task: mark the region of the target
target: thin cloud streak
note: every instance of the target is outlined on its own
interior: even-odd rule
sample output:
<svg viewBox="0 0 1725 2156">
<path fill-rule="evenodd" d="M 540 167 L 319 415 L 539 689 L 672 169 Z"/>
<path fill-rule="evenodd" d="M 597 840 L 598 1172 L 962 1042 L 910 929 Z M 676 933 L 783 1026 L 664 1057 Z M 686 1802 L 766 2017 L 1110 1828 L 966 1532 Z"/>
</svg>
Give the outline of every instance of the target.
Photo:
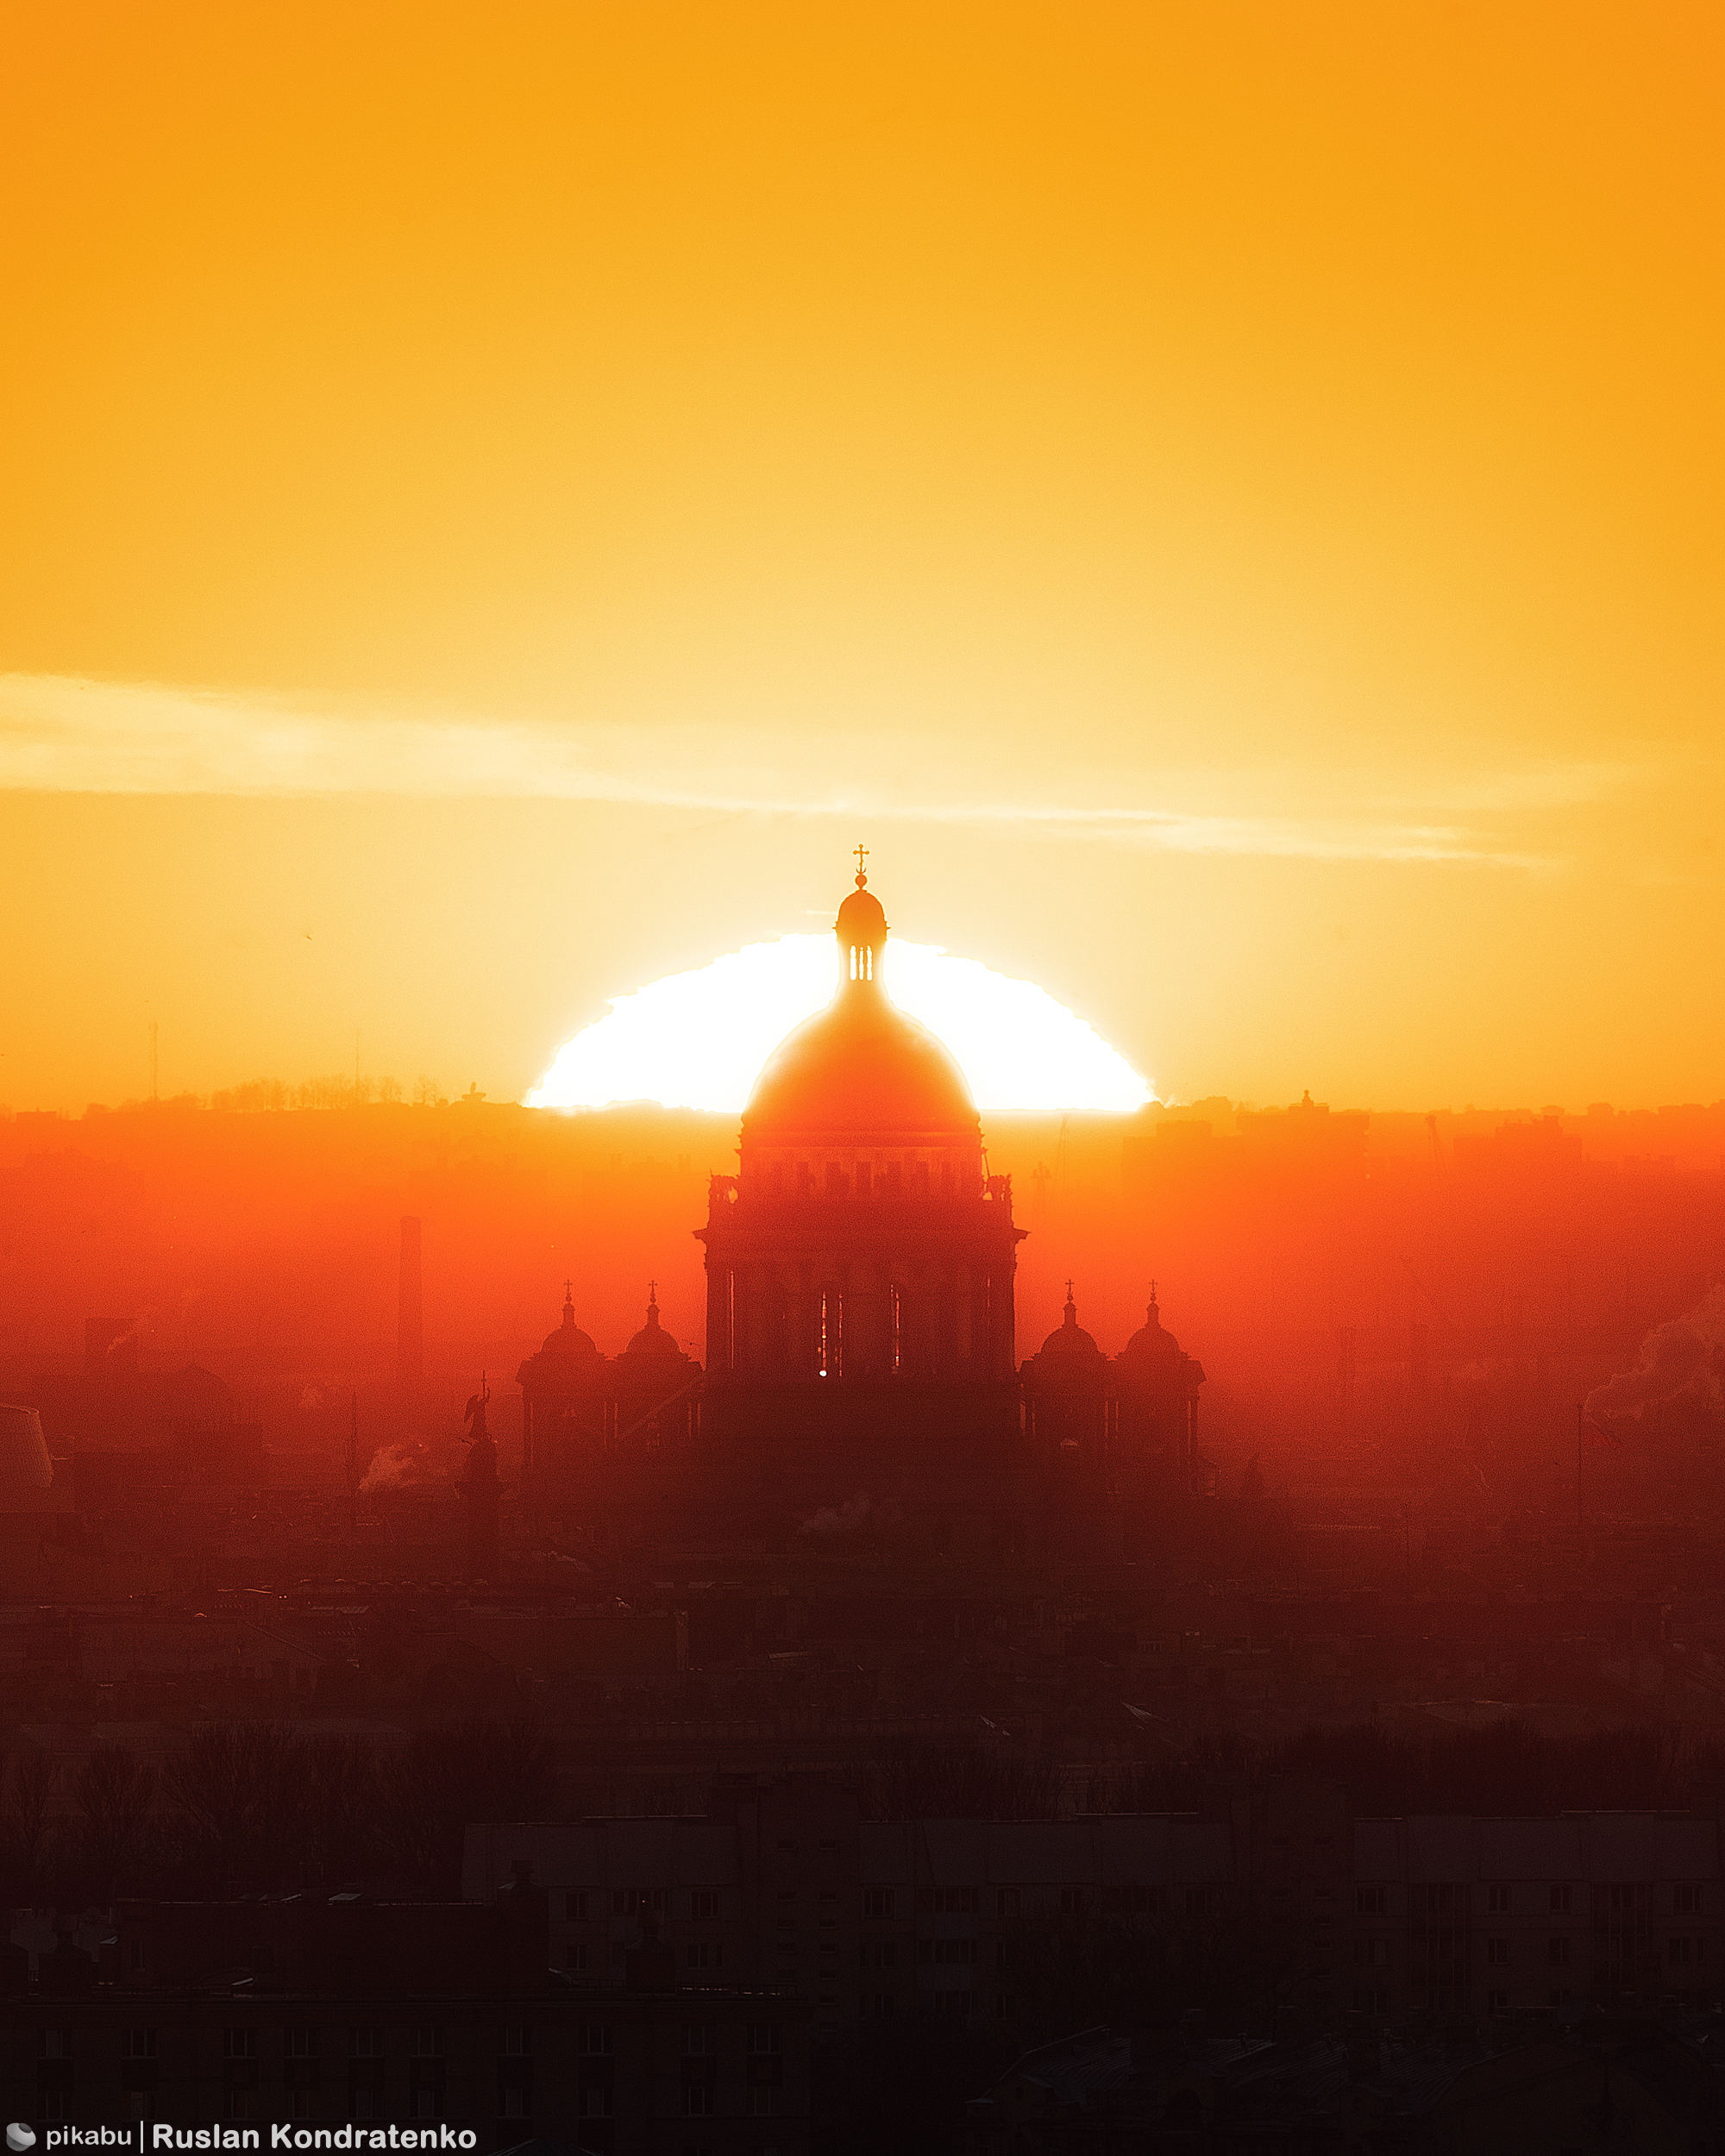
<svg viewBox="0 0 1725 2156">
<path fill-rule="evenodd" d="M 877 819 L 995 828 L 1189 853 L 1302 859 L 1540 868 L 1542 857 L 1499 848 L 1461 824 L 1346 818 L 1195 814 L 1168 809 L 1001 801 L 906 800 L 858 789 L 791 793 L 735 788 L 735 757 L 724 751 L 733 781 L 666 783 L 661 742 L 618 725 L 573 732 L 531 724 L 309 711 L 284 699 L 55 676 L 0 674 L 0 789 L 154 796 L 480 798 L 561 799 L 767 817 Z"/>
</svg>

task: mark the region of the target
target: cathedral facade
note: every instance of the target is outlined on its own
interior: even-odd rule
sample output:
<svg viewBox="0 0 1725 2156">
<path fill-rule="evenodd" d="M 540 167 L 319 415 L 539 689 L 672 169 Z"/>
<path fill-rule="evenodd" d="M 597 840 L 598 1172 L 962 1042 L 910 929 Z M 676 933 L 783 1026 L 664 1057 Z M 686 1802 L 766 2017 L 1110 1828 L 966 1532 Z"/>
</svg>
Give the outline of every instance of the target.
<svg viewBox="0 0 1725 2156">
<path fill-rule="evenodd" d="M 762 1069 L 743 1117 L 737 1174 L 712 1178 L 705 1227 L 708 1323 L 703 1429 L 721 1445 L 769 1432 L 795 1445 L 863 1438 L 879 1445 L 1005 1445 L 1018 1432 L 1013 1286 L 1019 1230 L 1013 1225 L 1010 1178 L 986 1175 L 979 1119 L 962 1073 L 940 1041 L 889 1001 L 881 982 L 887 918 L 861 871 L 836 921 L 839 979 L 832 1003 L 787 1037 Z"/>
<path fill-rule="evenodd" d="M 683 1355 L 660 1326 L 656 1302 L 622 1356 L 607 1358 L 579 1325 L 567 1294 L 561 1324 L 522 1367 L 524 1485 L 542 1498 L 599 1514 L 733 1503 L 760 1517 L 868 1496 L 938 1526 L 962 1516 L 988 1521 L 985 1547 L 1019 1550 L 1051 1533 L 1131 1541 L 1147 1511 L 1214 1495 L 1214 1473 L 1197 1451 L 1197 1402 L 1205 1372 L 1163 1326 L 1154 1289 L 1145 1324 L 1113 1358 L 1079 1325 L 1070 1288 L 1062 1325 L 1019 1365 L 1013 1294 L 1019 1243 L 1010 1176 L 988 1174 L 979 1116 L 962 1071 L 938 1037 L 893 1004 L 883 989 L 886 913 L 861 871 L 836 920 L 837 981 L 832 1001 L 781 1042 L 760 1072 L 743 1115 L 737 1173 L 712 1176 L 706 1224 L 706 1367 Z"/>
</svg>

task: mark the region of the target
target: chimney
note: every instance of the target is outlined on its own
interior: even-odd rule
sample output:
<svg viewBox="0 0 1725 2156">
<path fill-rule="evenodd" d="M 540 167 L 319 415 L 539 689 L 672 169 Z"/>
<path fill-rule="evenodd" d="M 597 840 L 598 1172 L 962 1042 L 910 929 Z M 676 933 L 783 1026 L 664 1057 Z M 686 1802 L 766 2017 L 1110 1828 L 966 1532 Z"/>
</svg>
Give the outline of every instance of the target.
<svg viewBox="0 0 1725 2156">
<path fill-rule="evenodd" d="M 405 1406 L 410 1394 L 416 1392 L 423 1379 L 423 1326 L 421 1221 L 417 1217 L 405 1216 L 400 1219 L 398 1281 L 397 1377 Z"/>
</svg>

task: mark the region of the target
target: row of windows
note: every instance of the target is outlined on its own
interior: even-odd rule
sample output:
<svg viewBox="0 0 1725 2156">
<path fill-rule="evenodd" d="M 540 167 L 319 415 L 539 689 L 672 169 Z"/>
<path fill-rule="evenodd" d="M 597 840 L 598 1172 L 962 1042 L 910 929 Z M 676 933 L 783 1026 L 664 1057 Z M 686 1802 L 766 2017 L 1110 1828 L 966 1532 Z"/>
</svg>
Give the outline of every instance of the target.
<svg viewBox="0 0 1725 2156">
<path fill-rule="evenodd" d="M 616 1916 L 664 1915 L 670 1896 L 664 1889 L 619 1889 L 608 1890 L 569 1890 L 561 1898 L 564 1921 L 598 1921 L 607 1914 Z M 718 1921 L 720 1917 L 720 1889 L 695 1889 L 689 1890 L 689 1920 L 696 1921 Z"/>
<path fill-rule="evenodd" d="M 566 1921 L 593 1921 L 612 1916 L 664 1915 L 669 1895 L 662 1888 L 609 1890 L 570 1890 L 562 1897 Z M 1169 1889 L 1153 1886 L 1124 1886 L 1096 1890 L 1069 1886 L 1059 1889 L 1057 1906 L 1063 1914 L 1076 1914 L 1093 1905 L 1126 1914 L 1163 1914 L 1171 1906 Z M 982 1890 L 973 1887 L 918 1887 L 913 1892 L 918 1913 L 977 1914 Z M 1568 1883 L 1521 1889 L 1520 1914 L 1572 1915 L 1579 1904 L 1579 1890 Z M 1596 1915 L 1650 1908 L 1651 1889 L 1645 1884 L 1597 1885 L 1588 1890 L 1590 1910 Z M 1408 1889 L 1412 1912 L 1466 1913 L 1471 1905 L 1466 1886 Z M 1377 1883 L 1355 1888 L 1355 1910 L 1360 1915 L 1388 1915 L 1390 1888 Z M 694 1921 L 720 1921 L 720 1889 L 690 1890 L 688 1919 Z M 862 1890 L 862 1915 L 890 1920 L 898 1907 L 894 1887 L 869 1887 Z M 996 1916 L 1013 1916 L 1035 1903 L 1036 1890 L 1001 1888 L 992 1890 Z M 1672 1888 L 1673 1913 L 1697 1916 L 1704 1912 L 1704 1889 L 1700 1883 L 1679 1883 Z M 1515 1914 L 1509 1884 L 1493 1884 L 1484 1887 L 1486 1915 Z M 1204 1913 L 1187 1906 L 1192 1895 L 1214 1896 L 1216 1889 L 1176 1890 L 1173 1902 L 1188 1914 Z"/>
<path fill-rule="evenodd" d="M 905 1197 L 928 1198 L 938 1187 L 940 1196 L 950 1199 L 962 1190 L 974 1193 L 979 1185 L 977 1177 L 957 1169 L 949 1161 L 940 1165 L 937 1187 L 926 1159 L 905 1162 L 890 1161 L 879 1167 L 867 1161 L 856 1162 L 849 1172 L 842 1163 L 827 1161 L 819 1172 L 810 1162 L 767 1163 L 762 1171 L 763 1188 L 773 1198 L 788 1194 L 810 1199 L 821 1190 L 828 1199 L 879 1197 L 889 1201 Z"/>
<path fill-rule="evenodd" d="M 380 2059 L 385 2053 L 385 2030 L 379 2025 L 355 2025 L 347 2028 L 346 2055 L 353 2059 Z M 142 2061 L 157 2059 L 158 2030 L 150 2025 L 122 2028 L 120 2051 L 122 2059 Z M 286 2027 L 282 2032 L 282 2054 L 292 2060 L 319 2057 L 323 2032 L 317 2026 Z M 260 2030 L 254 2025 L 223 2028 L 223 2054 L 226 2059 L 254 2059 L 259 2057 Z M 413 2025 L 409 2030 L 408 2050 L 415 2058 L 441 2058 L 445 2055 L 445 2030 L 441 2025 Z M 528 2025 L 499 2025 L 496 2030 L 497 2050 L 503 2056 L 525 2056 L 530 2053 L 532 2030 Z M 49 2059 L 70 2059 L 72 2031 L 63 2028 L 38 2029 L 38 2057 Z"/>
<path fill-rule="evenodd" d="M 1050 1890 L 999 1888 L 988 1891 L 994 1917 L 1013 1919 L 1044 1907 L 1064 1915 L 1080 1915 L 1095 1909 L 1131 1915 L 1167 1915 L 1171 1908 L 1186 1916 L 1213 1916 L 1220 1908 L 1220 1889 L 1211 1884 L 1172 1890 L 1159 1886 L 1120 1886 L 1097 1890 L 1075 1885 Z M 974 1887 L 919 1887 L 914 1890 L 914 1907 L 918 1914 L 976 1915 L 985 1913 L 984 1891 Z M 864 1888 L 862 1913 L 867 1919 L 890 1920 L 896 1915 L 897 1900 L 894 1888 Z"/>
<path fill-rule="evenodd" d="M 1522 1886 L 1519 1890 L 1519 1914 L 1569 1916 L 1580 1906 L 1582 1890 L 1567 1883 L 1538 1887 Z M 1596 1884 L 1586 1890 L 1590 1910 L 1596 1915 L 1650 1909 L 1653 1890 L 1647 1883 Z M 1407 1889 L 1411 1912 L 1466 1913 L 1471 1906 L 1470 1890 L 1465 1884 L 1438 1887 L 1414 1885 Z M 1677 1883 L 1672 1888 L 1673 1914 L 1699 1915 L 1704 1910 L 1704 1889 L 1699 1883 Z M 1356 1888 L 1355 1908 L 1358 1915 L 1388 1915 L 1390 1889 L 1380 1884 Z M 1517 1890 L 1505 1883 L 1484 1886 L 1486 1915 L 1507 1915 L 1517 1912 Z"/>
</svg>

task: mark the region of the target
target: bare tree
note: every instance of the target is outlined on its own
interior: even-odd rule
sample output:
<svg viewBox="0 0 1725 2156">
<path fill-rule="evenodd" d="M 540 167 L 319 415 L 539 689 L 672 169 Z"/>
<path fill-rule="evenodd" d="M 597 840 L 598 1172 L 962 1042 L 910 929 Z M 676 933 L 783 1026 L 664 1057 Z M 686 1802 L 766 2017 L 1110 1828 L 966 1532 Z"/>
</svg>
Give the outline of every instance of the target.
<svg viewBox="0 0 1725 2156">
<path fill-rule="evenodd" d="M 217 1896 L 223 1898 L 248 1883 L 270 1880 L 279 1867 L 284 1846 L 291 1846 L 303 1789 L 302 1748 L 289 1729 L 272 1723 L 207 1723 L 196 1727 L 187 1748 L 170 1759 L 164 1777 L 167 1792 L 205 1845 Z"/>
<path fill-rule="evenodd" d="M 24 1746 L 12 1756 L 4 1818 L 8 1840 L 33 1902 L 47 1898 L 41 1890 L 53 1804 L 59 1782 L 59 1765 L 47 1752 L 35 1745 Z"/>
<path fill-rule="evenodd" d="M 72 1795 L 84 1820 L 86 1848 L 94 1870 L 100 1901 L 110 1905 L 121 1887 L 132 1882 L 147 1847 L 154 1806 L 154 1777 L 148 1766 L 125 1746 L 107 1744 L 94 1750 L 75 1777 Z"/>
</svg>

